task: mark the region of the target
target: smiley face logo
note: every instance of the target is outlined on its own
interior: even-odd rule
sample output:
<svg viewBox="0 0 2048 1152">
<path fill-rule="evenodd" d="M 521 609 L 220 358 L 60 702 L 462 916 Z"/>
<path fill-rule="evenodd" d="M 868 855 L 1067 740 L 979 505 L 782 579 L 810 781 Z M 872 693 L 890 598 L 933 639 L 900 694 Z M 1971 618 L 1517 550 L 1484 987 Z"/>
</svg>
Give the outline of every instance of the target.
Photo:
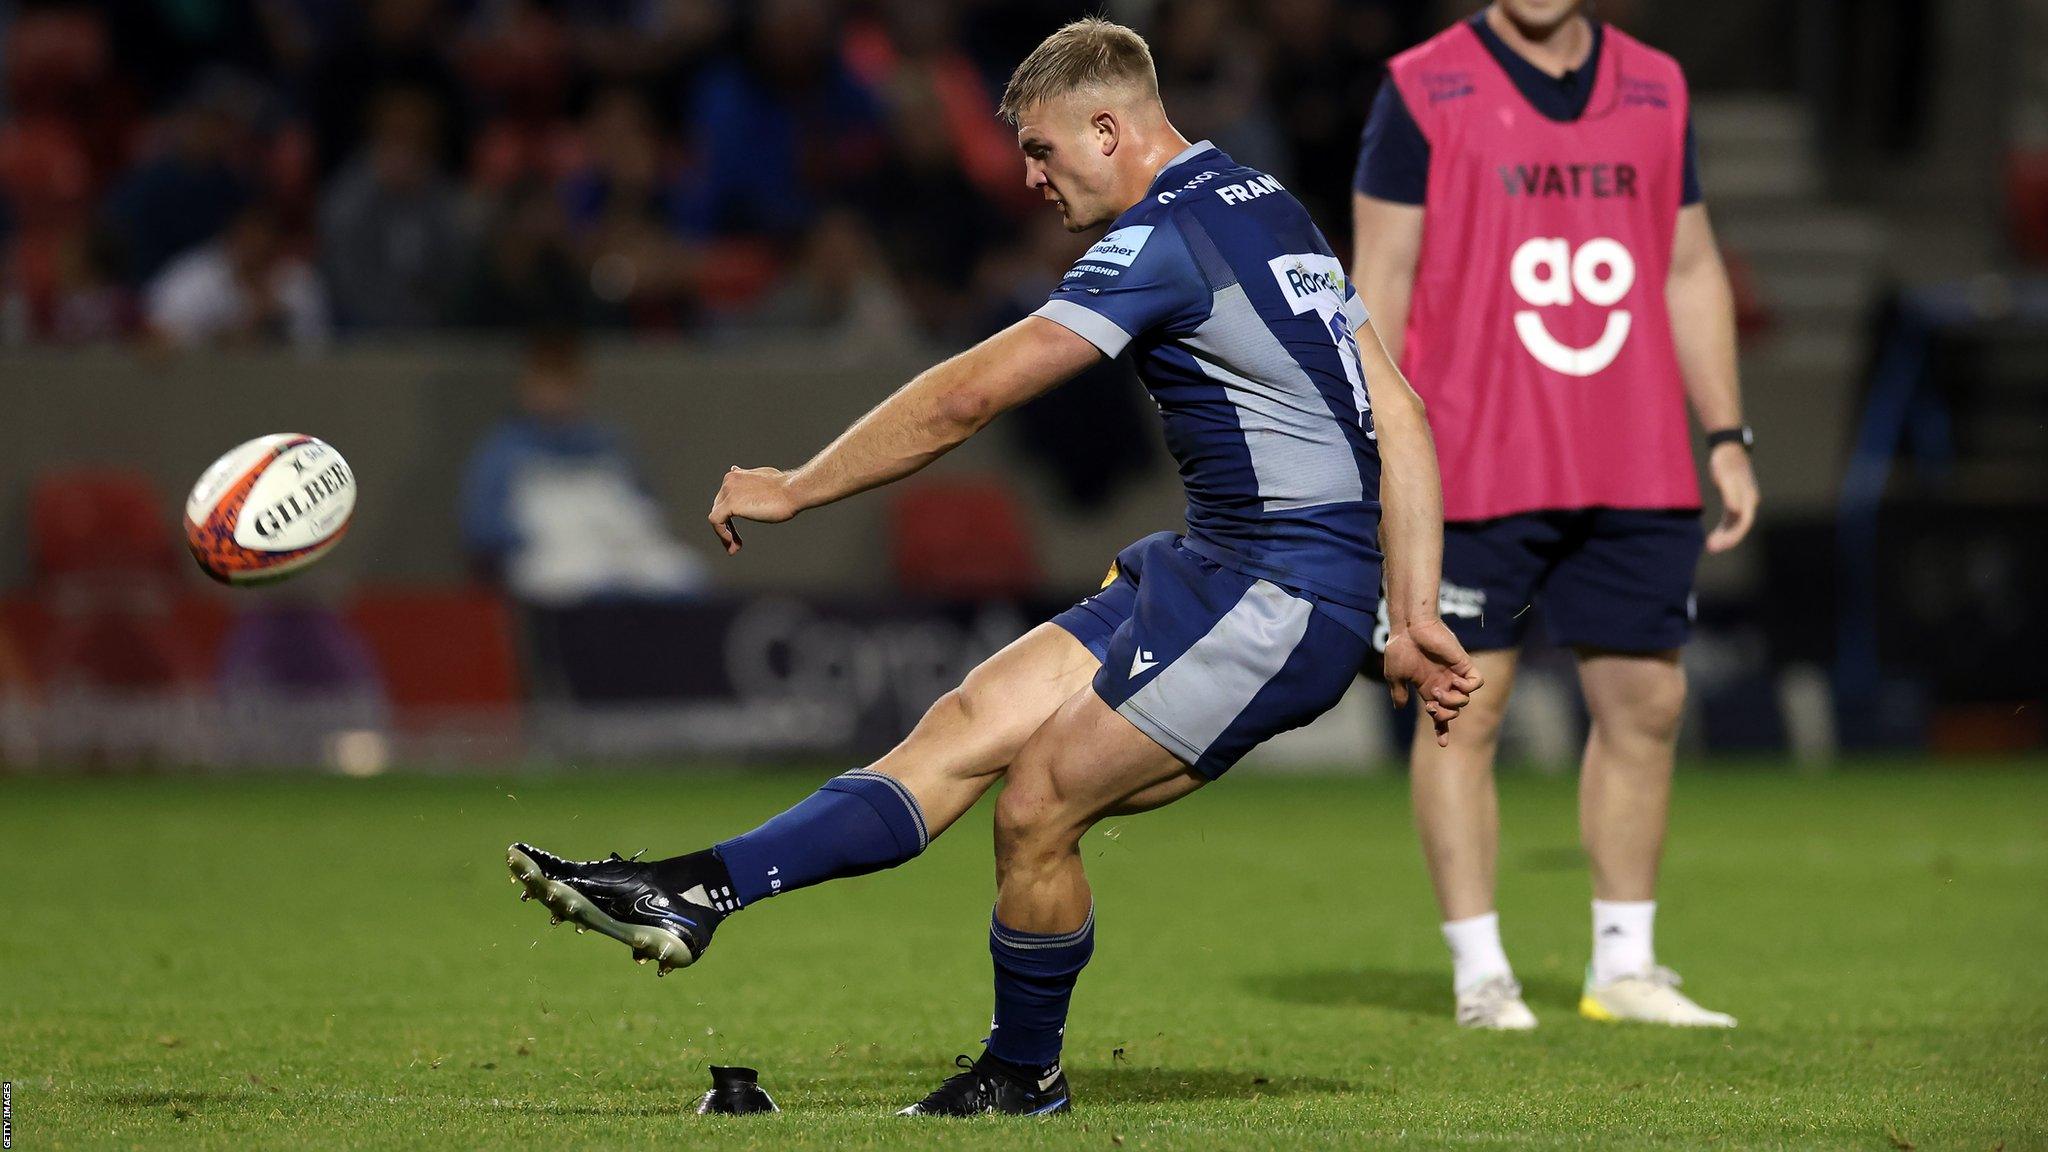
<svg viewBox="0 0 2048 1152">
<path fill-rule="evenodd" d="M 1573 304 L 1575 295 L 1596 306 L 1611 308 L 1625 297 L 1635 282 L 1635 262 L 1625 246 L 1612 238 L 1600 237 L 1585 242 L 1574 252 L 1566 238 L 1538 237 L 1525 241 L 1510 258 L 1510 281 L 1517 295 L 1529 308 L 1514 312 L 1514 327 L 1525 348 L 1542 365 L 1563 375 L 1589 377 L 1611 365 L 1628 338 L 1632 324 L 1631 312 L 1620 308 L 1609 312 L 1601 335 L 1592 345 L 1582 348 L 1563 344 L 1547 330 L 1538 307 Z"/>
</svg>

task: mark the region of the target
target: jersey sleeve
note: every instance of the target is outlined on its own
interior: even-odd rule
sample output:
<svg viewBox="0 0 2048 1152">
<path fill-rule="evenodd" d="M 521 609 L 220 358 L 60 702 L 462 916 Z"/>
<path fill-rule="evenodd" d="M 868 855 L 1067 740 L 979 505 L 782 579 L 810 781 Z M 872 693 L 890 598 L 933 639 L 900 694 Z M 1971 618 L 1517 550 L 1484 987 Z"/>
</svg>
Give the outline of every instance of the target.
<svg viewBox="0 0 2048 1152">
<path fill-rule="evenodd" d="M 1363 131 L 1353 188 L 1364 195 L 1390 202 L 1421 206 L 1426 200 L 1430 145 L 1407 107 L 1390 75 L 1382 82 Z"/>
<path fill-rule="evenodd" d="M 1685 129 L 1683 148 L 1683 162 L 1681 207 L 1686 207 L 1703 202 L 1703 189 L 1699 175 L 1696 139 L 1692 121 L 1688 113 Z"/>
<path fill-rule="evenodd" d="M 1177 228 L 1165 221 L 1153 224 L 1128 225 L 1107 233 L 1074 264 L 1046 302 L 1034 314 L 1071 330 L 1096 346 L 1107 357 L 1116 358 L 1132 340 L 1147 332 L 1171 328 L 1205 314 L 1211 298 L 1207 285 Z"/>
</svg>

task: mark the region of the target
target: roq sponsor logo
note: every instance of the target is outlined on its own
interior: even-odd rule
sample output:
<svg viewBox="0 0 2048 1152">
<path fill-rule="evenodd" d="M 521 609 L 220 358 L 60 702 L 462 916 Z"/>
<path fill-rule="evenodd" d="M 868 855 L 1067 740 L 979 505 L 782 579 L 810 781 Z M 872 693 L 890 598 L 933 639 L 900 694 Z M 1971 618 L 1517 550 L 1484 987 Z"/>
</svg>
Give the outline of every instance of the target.
<svg viewBox="0 0 2048 1152">
<path fill-rule="evenodd" d="M 1360 311 L 1355 318 L 1345 312 L 1349 289 L 1343 267 L 1334 256 L 1320 253 L 1292 253 L 1270 259 L 1267 263 L 1293 315 L 1315 314 L 1322 322 L 1339 354 L 1339 362 L 1351 389 L 1359 419 L 1369 438 L 1377 438 L 1368 421 L 1371 409 L 1353 324 L 1364 317 Z"/>
<path fill-rule="evenodd" d="M 1549 333 L 1538 307 L 1573 305 L 1576 296 L 1598 307 L 1611 308 L 1625 297 L 1635 283 L 1636 267 L 1631 254 L 1619 241 L 1602 236 L 1586 241 L 1575 251 L 1564 237 L 1535 237 L 1524 242 L 1510 257 L 1510 282 L 1517 296 L 1530 307 L 1513 313 L 1514 328 L 1524 347 L 1543 366 L 1564 375 L 1589 378 L 1614 363 L 1632 328 L 1632 314 L 1623 308 L 1608 312 L 1603 332 L 1592 345 L 1581 348 L 1564 344 Z"/>
</svg>

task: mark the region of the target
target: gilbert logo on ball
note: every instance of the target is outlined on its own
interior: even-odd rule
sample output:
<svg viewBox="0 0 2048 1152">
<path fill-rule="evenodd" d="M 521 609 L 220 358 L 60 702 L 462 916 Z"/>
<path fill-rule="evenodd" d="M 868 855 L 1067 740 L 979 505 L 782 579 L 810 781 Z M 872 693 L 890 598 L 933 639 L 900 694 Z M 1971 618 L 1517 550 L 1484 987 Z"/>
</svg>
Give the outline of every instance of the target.
<svg viewBox="0 0 2048 1152">
<path fill-rule="evenodd" d="M 272 434 L 242 444 L 219 459 L 202 475 L 189 496 L 184 517 L 188 544 L 200 567 L 215 580 L 238 586 L 276 581 L 303 569 L 328 552 L 347 532 L 356 499 L 355 478 L 338 452 L 317 438 L 295 434 Z"/>
</svg>

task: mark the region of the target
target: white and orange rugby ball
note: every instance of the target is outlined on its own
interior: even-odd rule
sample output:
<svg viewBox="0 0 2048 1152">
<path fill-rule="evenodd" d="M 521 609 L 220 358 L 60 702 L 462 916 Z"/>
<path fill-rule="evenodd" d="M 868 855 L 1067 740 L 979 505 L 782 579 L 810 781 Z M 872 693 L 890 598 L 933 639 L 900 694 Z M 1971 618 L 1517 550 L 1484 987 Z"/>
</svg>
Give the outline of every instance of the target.
<svg viewBox="0 0 2048 1152">
<path fill-rule="evenodd" d="M 231 585 L 252 585 L 282 579 L 307 567 L 331 550 L 344 536 L 350 524 L 356 497 L 355 477 L 339 453 L 317 438 L 296 434 L 272 434 L 246 442 L 220 458 L 199 478 L 186 503 L 185 524 L 188 546 L 201 568 L 212 578 Z"/>
</svg>

